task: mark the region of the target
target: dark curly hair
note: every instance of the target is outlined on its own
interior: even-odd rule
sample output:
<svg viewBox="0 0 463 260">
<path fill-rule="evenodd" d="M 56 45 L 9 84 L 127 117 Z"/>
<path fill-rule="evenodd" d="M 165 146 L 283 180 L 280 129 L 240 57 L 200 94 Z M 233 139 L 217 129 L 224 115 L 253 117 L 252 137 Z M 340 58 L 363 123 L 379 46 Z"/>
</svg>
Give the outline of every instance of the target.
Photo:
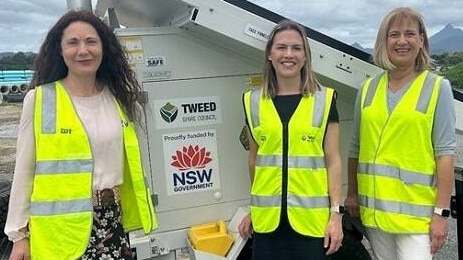
<svg viewBox="0 0 463 260">
<path fill-rule="evenodd" d="M 90 24 L 97 32 L 102 42 L 103 57 L 100 66 L 96 72 L 96 81 L 107 86 L 122 106 L 129 119 L 136 122 L 140 122 L 141 114 L 140 108 L 137 104 L 138 97 L 141 92 L 141 88 L 137 80 L 134 72 L 130 67 L 126 58 L 125 53 L 120 43 L 110 27 L 99 18 L 89 11 L 83 10 L 76 11 L 72 10 L 63 15 L 49 31 L 43 43 L 35 60 L 34 69 L 34 74 L 30 83 L 31 88 L 62 79 L 67 75 L 68 69 L 61 54 L 61 41 L 64 31 L 71 23 L 80 21 Z"/>
</svg>

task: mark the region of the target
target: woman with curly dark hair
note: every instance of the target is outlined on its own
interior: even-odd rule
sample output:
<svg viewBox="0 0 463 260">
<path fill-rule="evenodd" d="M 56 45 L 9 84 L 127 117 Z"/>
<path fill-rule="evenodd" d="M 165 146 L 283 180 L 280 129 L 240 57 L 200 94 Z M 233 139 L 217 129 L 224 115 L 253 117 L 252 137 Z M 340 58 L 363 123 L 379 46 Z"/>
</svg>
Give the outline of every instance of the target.
<svg viewBox="0 0 463 260">
<path fill-rule="evenodd" d="M 34 75 L 31 84 L 32 88 L 25 97 L 18 135 L 17 148 L 17 159 L 5 232 L 14 243 L 10 259 L 97 259 L 105 256 L 114 259 L 131 259 L 132 255 L 126 232 L 142 228 L 146 234 L 158 227 L 149 189 L 145 183 L 135 124 L 141 121 L 140 107 L 136 102 L 141 89 L 125 57 L 122 47 L 109 27 L 90 11 L 68 11 L 49 31 L 36 59 Z"/>
</svg>

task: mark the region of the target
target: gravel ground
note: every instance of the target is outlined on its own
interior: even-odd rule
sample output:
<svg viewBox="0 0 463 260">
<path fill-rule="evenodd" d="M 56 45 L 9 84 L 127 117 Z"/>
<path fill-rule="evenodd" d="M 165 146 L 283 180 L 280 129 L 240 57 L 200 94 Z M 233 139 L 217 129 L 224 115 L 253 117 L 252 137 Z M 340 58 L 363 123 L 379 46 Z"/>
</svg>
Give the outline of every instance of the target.
<svg viewBox="0 0 463 260">
<path fill-rule="evenodd" d="M 0 106 L 0 174 L 12 174 L 14 169 L 16 145 L 16 134 L 19 121 L 20 115 L 22 108 L 22 103 L 1 103 Z"/>
<path fill-rule="evenodd" d="M 436 260 L 457 260 L 458 258 L 458 251 L 457 230 L 457 220 L 452 218 L 449 222 L 449 234 L 446 242 L 439 252 L 438 252 L 434 258 Z"/>
<path fill-rule="evenodd" d="M 452 218 L 451 218 L 449 222 L 449 234 L 446 242 L 441 250 L 436 255 L 434 259 L 437 260 L 455 260 L 459 259 L 458 256 L 458 252 L 457 229 L 457 220 Z M 457 146 L 456 155 L 455 166 L 463 168 L 463 135 L 457 135 Z M 463 212 L 460 212 L 460 217 L 463 217 Z M 463 225 L 458 228 L 463 229 Z M 463 255 L 459 258 L 463 260 Z M 463 240 L 461 237 L 460 240 Z M 463 243 L 463 241 L 460 242 Z"/>
</svg>

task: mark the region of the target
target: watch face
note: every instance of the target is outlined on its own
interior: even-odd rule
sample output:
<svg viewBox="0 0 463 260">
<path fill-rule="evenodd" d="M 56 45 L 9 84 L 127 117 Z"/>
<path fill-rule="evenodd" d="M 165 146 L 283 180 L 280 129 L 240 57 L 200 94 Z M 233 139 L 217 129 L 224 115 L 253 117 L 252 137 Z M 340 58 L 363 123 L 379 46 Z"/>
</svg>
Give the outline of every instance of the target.
<svg viewBox="0 0 463 260">
<path fill-rule="evenodd" d="M 444 209 L 443 208 L 441 216 L 442 215 L 444 217 L 449 217 L 450 215 L 450 210 Z"/>
<path fill-rule="evenodd" d="M 344 206 L 339 206 L 339 213 L 344 214 L 345 214 L 346 211 Z"/>
</svg>

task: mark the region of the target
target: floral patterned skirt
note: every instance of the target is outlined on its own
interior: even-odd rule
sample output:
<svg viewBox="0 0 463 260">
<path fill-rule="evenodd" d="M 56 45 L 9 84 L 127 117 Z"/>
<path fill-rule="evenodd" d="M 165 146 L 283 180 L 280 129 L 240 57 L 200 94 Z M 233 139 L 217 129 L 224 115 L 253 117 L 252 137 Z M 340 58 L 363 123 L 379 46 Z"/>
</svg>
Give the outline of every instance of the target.
<svg viewBox="0 0 463 260">
<path fill-rule="evenodd" d="M 93 225 L 88 246 L 85 252 L 81 258 L 82 260 L 93 259 L 103 260 L 108 259 L 134 259 L 133 254 L 130 248 L 129 241 L 127 236 L 123 229 L 121 219 L 121 210 L 118 204 L 115 203 L 108 206 L 103 206 L 93 207 Z"/>
</svg>

